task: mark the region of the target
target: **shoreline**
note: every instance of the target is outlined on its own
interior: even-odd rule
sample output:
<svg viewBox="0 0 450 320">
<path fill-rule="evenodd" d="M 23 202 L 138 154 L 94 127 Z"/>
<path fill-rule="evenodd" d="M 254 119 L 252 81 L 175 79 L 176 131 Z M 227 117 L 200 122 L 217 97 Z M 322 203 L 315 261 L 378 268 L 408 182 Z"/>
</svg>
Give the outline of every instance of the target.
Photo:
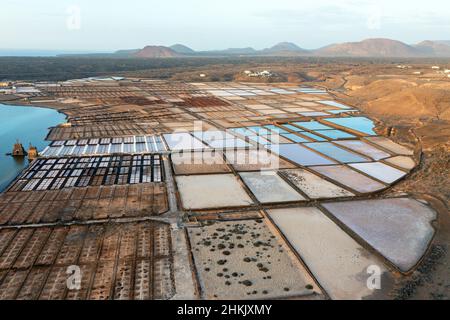
<svg viewBox="0 0 450 320">
<path fill-rule="evenodd" d="M 17 103 L 13 103 L 9 102 L 0 102 L 0 108 L 5 107 L 17 107 L 32 108 L 39 109 L 54 110 L 59 115 L 64 115 L 64 121 L 67 121 L 68 117 L 66 114 L 56 109 L 48 107 L 32 105 L 25 101 L 23 104 Z M 29 168 L 33 161 L 29 161 L 26 156 L 23 161 L 27 161 L 27 164 L 20 170 L 17 173 L 4 187 L 0 187 L 0 194 L 8 191 L 9 189 L 14 183 L 23 173 L 23 172 Z M 56 126 L 46 127 L 46 133 L 44 139 L 40 142 L 49 144 L 47 139 L 49 135 L 51 129 Z M 6 157 L 12 157 L 12 152 L 8 152 L 3 155 Z M 57 126 L 65 122 L 63 122 L 56 125 Z M 9 179 L 4 181 L 6 183 Z M 41 151 L 44 149 L 40 150 Z"/>
</svg>

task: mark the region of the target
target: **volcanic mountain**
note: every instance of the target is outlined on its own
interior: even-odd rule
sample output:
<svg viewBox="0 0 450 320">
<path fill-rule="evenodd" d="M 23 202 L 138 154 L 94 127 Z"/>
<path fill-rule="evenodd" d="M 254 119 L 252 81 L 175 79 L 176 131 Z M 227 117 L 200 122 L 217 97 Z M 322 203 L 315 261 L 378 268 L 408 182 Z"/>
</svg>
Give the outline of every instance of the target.
<svg viewBox="0 0 450 320">
<path fill-rule="evenodd" d="M 424 56 L 423 52 L 419 49 L 413 46 L 411 46 L 399 41 L 388 39 L 369 39 L 359 42 L 351 42 L 335 44 L 319 49 L 315 51 L 316 55 L 324 56 L 349 57 L 417 57 Z"/>
<path fill-rule="evenodd" d="M 428 56 L 449 57 L 450 57 L 450 42 L 446 41 L 431 41 L 427 40 L 429 41 L 424 41 L 416 45 L 415 47 L 420 50 L 425 54 Z"/>
<path fill-rule="evenodd" d="M 170 48 L 163 46 L 147 46 L 142 49 L 138 51 L 133 54 L 133 57 L 142 58 L 158 58 L 177 57 L 181 56 L 183 55 L 179 53 Z"/>
<path fill-rule="evenodd" d="M 182 44 L 176 44 L 171 46 L 170 45 L 170 50 L 171 49 L 176 52 L 180 54 L 185 54 L 189 55 L 191 54 L 195 54 L 195 51 L 192 49 Z"/>
<path fill-rule="evenodd" d="M 270 55 L 299 55 L 306 54 L 310 51 L 305 50 L 301 48 L 297 45 L 293 43 L 289 42 L 282 42 L 277 44 L 270 48 L 265 49 L 260 52 L 261 54 Z"/>
</svg>

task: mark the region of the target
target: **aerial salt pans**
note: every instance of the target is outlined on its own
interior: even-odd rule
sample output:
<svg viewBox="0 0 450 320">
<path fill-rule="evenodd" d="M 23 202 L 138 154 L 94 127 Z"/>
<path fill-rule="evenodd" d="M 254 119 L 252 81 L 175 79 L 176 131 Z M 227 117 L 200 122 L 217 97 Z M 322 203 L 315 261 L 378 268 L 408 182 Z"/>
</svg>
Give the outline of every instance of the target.
<svg viewBox="0 0 450 320">
<path fill-rule="evenodd" d="M 336 107 L 342 109 L 352 109 L 352 108 L 343 104 L 339 103 L 335 101 L 317 101 L 320 103 L 329 106 Z"/>
<path fill-rule="evenodd" d="M 327 203 L 323 205 L 327 210 L 377 251 L 399 268 L 403 272 L 407 272 L 415 266 L 424 254 L 435 232 L 430 223 L 436 219 L 436 213 L 424 204 L 409 198 L 394 198 L 392 199 L 369 200 Z"/>
<path fill-rule="evenodd" d="M 388 184 L 392 184 L 406 175 L 406 172 L 397 169 L 387 165 L 380 162 L 372 162 L 370 163 L 360 163 L 348 164 L 352 167 L 380 181 L 384 182 Z"/>
<path fill-rule="evenodd" d="M 301 296 L 307 296 L 320 291 L 305 269 L 299 262 L 292 259 L 281 239 L 270 231 L 269 227 L 261 220 L 249 220 L 233 222 L 220 222 L 199 228 L 188 228 L 188 234 L 192 248 L 193 258 L 198 274 L 201 291 L 201 298 L 206 299 L 262 299 Z"/>
<path fill-rule="evenodd" d="M 310 130 L 331 130 L 334 128 L 327 126 L 326 126 L 316 121 L 311 121 L 307 122 L 294 122 L 293 124 L 302 128 Z"/>
<path fill-rule="evenodd" d="M 208 143 L 212 148 L 217 149 L 225 149 L 244 148 L 251 146 L 243 140 L 238 138 L 234 138 L 234 139 L 218 141 L 215 141 Z"/>
<path fill-rule="evenodd" d="M 172 153 L 171 158 L 174 169 L 175 174 L 180 175 L 196 174 L 209 173 L 224 173 L 231 172 L 231 170 L 227 165 L 222 153 L 211 150 L 211 151 L 206 150 L 202 152 L 190 152 Z"/>
<path fill-rule="evenodd" d="M 96 155 L 106 155 L 122 153 L 131 153 L 129 154 L 142 153 L 164 152 L 165 150 L 164 144 L 159 136 L 127 136 L 129 137 L 98 138 L 73 140 L 53 141 L 50 146 L 44 149 L 40 155 L 46 157 L 67 156 Z"/>
<path fill-rule="evenodd" d="M 308 132 L 300 132 L 299 134 L 308 138 L 315 141 L 320 142 L 325 142 L 328 140 L 324 138 L 312 133 Z"/>
<path fill-rule="evenodd" d="M 315 171 L 322 175 L 327 177 L 355 191 L 363 194 L 376 192 L 381 190 L 387 188 L 387 186 L 343 165 L 336 165 L 332 166 L 325 166 L 309 167 L 310 169 Z"/>
<path fill-rule="evenodd" d="M 354 196 L 354 194 L 322 178 L 306 170 L 302 169 L 295 169 L 293 170 L 283 170 L 281 173 L 294 185 L 298 188 L 310 198 L 313 199 L 339 198 L 340 197 L 350 197 Z"/>
<path fill-rule="evenodd" d="M 309 94 L 326 94 L 327 92 L 326 90 L 311 88 L 307 87 L 303 87 L 296 90 L 299 92 Z"/>
<path fill-rule="evenodd" d="M 195 131 L 194 130 L 193 135 L 200 140 L 202 140 L 207 143 L 214 141 L 218 141 L 236 138 L 231 134 L 229 133 L 224 131 L 214 130 L 209 130 L 207 131 Z"/>
<path fill-rule="evenodd" d="M 297 208 L 268 210 L 269 215 L 296 251 L 320 284 L 332 299 L 360 299 L 371 296 L 375 292 L 367 287 L 367 280 L 372 275 L 367 272 L 371 266 L 379 266 L 385 289 L 387 286 L 388 274 L 387 270 L 379 259 L 361 246 L 317 208 L 311 207 Z"/>
<path fill-rule="evenodd" d="M 346 110 L 343 109 L 339 110 L 328 110 L 326 111 L 332 114 L 338 115 L 338 114 L 354 112 L 358 112 L 358 110 L 354 109 L 348 109 Z"/>
<path fill-rule="evenodd" d="M 289 134 L 282 134 L 283 137 L 288 139 L 293 142 L 298 143 L 308 142 L 310 141 L 306 139 L 297 135 L 292 133 L 287 133 Z"/>
<path fill-rule="evenodd" d="M 201 175 L 179 176 L 175 178 L 181 199 L 183 208 L 188 210 L 199 209 L 207 209 L 233 207 L 248 206 L 254 203 L 245 191 L 235 176 L 231 174 L 212 174 L 210 175 Z"/>
<path fill-rule="evenodd" d="M 288 143 L 291 141 L 278 134 L 280 132 L 284 134 L 289 132 L 283 130 L 283 129 L 273 126 L 268 126 L 269 128 L 262 127 L 258 126 L 252 126 L 254 127 L 242 128 L 233 128 L 232 131 L 242 136 L 246 137 L 246 138 L 259 144 L 265 145 L 271 143 Z M 248 144 L 243 147 L 249 146 Z M 244 141 L 240 139 L 239 140 Z"/>
<path fill-rule="evenodd" d="M 347 163 L 364 162 L 370 161 L 370 160 L 355 153 L 350 152 L 338 147 L 332 143 L 326 142 L 318 142 L 316 143 L 308 143 L 304 144 L 304 145 L 317 151 L 329 157 L 337 160 L 343 163 Z"/>
<path fill-rule="evenodd" d="M 115 185 L 132 184 L 156 182 L 161 182 L 165 179 L 162 173 L 162 160 L 160 155 L 155 154 L 151 155 L 133 155 L 86 157 L 58 158 L 42 158 L 35 160 L 29 168 L 25 170 L 11 188 L 12 191 L 53 190 L 76 187 L 98 186 L 103 185 Z"/>
<path fill-rule="evenodd" d="M 303 116 L 312 117 L 317 117 L 328 116 L 331 114 L 319 111 L 312 111 L 310 112 L 300 112 L 299 114 Z"/>
<path fill-rule="evenodd" d="M 301 165 L 307 166 L 326 165 L 335 164 L 337 163 L 324 157 L 323 157 L 317 153 L 297 144 L 281 144 L 277 145 L 271 145 L 267 146 L 271 151 L 276 153 L 283 157 L 287 158 L 289 160 Z"/>
<path fill-rule="evenodd" d="M 390 157 L 391 156 L 390 154 L 379 149 L 369 144 L 359 140 L 348 140 L 344 141 L 335 141 L 333 142 L 342 146 L 355 151 L 359 153 L 369 157 L 375 160 L 379 160 Z"/>
<path fill-rule="evenodd" d="M 295 166 L 287 161 L 278 157 L 277 155 L 270 153 L 264 149 L 247 149 L 245 150 L 241 149 L 239 150 L 226 150 L 225 153 L 228 162 L 233 166 L 236 171 L 243 171 L 266 170 L 276 170 L 282 168 L 294 168 Z"/>
<path fill-rule="evenodd" d="M 410 156 L 414 155 L 414 151 L 408 148 L 398 144 L 387 138 L 383 137 L 367 137 L 366 140 L 379 146 L 385 149 L 398 155 L 401 155 Z"/>
<path fill-rule="evenodd" d="M 301 132 L 306 130 L 304 129 L 302 129 L 296 126 L 289 124 L 284 124 L 282 125 L 283 127 L 295 132 Z"/>
<path fill-rule="evenodd" d="M 207 147 L 199 140 L 194 137 L 188 133 L 173 133 L 171 134 L 164 134 L 164 138 L 168 146 L 171 151 L 190 150 L 203 149 Z"/>
<path fill-rule="evenodd" d="M 306 200 L 306 199 L 297 192 L 274 171 L 269 171 L 267 172 L 241 172 L 240 175 L 245 183 L 255 196 L 259 202 L 264 203 L 292 202 Z"/>
<path fill-rule="evenodd" d="M 314 132 L 321 135 L 333 140 L 338 139 L 347 139 L 356 138 L 355 136 L 340 130 L 318 130 L 314 131 Z"/>
<path fill-rule="evenodd" d="M 293 107 L 289 106 L 283 107 L 285 106 L 279 106 L 285 111 L 294 113 L 298 112 L 314 112 L 315 110 L 309 108 L 303 107 Z"/>
<path fill-rule="evenodd" d="M 397 156 L 384 160 L 387 162 L 395 166 L 408 170 L 412 170 L 416 165 L 415 161 L 411 158 L 406 156 Z"/>
<path fill-rule="evenodd" d="M 344 127 L 349 129 L 363 134 L 364 135 L 374 136 L 376 134 L 373 129 L 375 128 L 373 121 L 365 117 L 345 117 L 343 118 L 332 118 L 322 119 L 325 121 L 339 126 Z"/>
<path fill-rule="evenodd" d="M 204 131 L 202 132 L 193 132 L 194 136 L 206 144 L 207 144 L 213 148 L 219 149 L 232 148 L 243 148 L 251 146 L 243 140 L 234 136 L 228 132 L 220 131 Z"/>
</svg>

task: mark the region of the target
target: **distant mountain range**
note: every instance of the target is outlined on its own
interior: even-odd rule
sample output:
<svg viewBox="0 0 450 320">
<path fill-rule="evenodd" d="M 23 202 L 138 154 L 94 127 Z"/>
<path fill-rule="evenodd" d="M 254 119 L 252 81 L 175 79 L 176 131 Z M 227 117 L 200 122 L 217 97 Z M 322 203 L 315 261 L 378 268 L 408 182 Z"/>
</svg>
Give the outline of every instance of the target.
<svg viewBox="0 0 450 320">
<path fill-rule="evenodd" d="M 358 42 L 350 42 L 334 44 L 321 48 L 313 50 L 304 49 L 293 43 L 289 42 L 282 42 L 270 48 L 259 50 L 250 47 L 244 48 L 231 48 L 223 50 L 201 51 L 196 51 L 182 44 L 176 44 L 170 47 L 149 45 L 142 49 L 122 50 L 113 53 L 95 54 L 96 58 L 100 55 L 111 57 L 134 58 L 158 58 L 181 57 L 197 57 L 238 56 L 307 56 L 330 57 L 370 57 L 374 58 L 429 57 L 450 57 L 450 41 L 445 40 L 439 41 L 424 41 L 417 44 L 408 44 L 395 40 L 378 38 L 380 39 L 368 39 Z M 91 56 L 85 54 L 81 56 Z"/>
</svg>

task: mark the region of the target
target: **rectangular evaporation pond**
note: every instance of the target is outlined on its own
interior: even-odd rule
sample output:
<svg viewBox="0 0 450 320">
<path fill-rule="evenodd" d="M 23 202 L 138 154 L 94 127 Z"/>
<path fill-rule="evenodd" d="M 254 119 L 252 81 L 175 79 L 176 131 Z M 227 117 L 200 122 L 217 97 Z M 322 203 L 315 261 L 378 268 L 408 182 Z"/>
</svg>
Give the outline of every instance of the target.
<svg viewBox="0 0 450 320">
<path fill-rule="evenodd" d="M 252 136 L 256 134 L 253 131 L 249 130 L 246 128 L 232 128 L 230 130 L 237 134 L 244 136 Z"/>
<path fill-rule="evenodd" d="M 242 139 L 237 138 L 235 139 L 220 140 L 208 142 L 209 145 L 213 148 L 217 149 L 234 148 L 242 148 L 249 147 L 250 145 Z"/>
<path fill-rule="evenodd" d="M 210 174 L 208 175 L 201 175 L 179 176 L 175 177 L 183 206 L 184 209 L 205 209 L 229 207 L 246 206 L 252 205 L 253 201 L 251 199 L 242 187 L 237 178 L 232 174 Z"/>
<path fill-rule="evenodd" d="M 351 189 L 363 194 L 376 192 L 386 188 L 385 185 L 366 176 L 343 165 L 337 165 L 335 166 L 324 166 L 310 167 L 310 169 L 339 183 L 350 188 Z"/>
<path fill-rule="evenodd" d="M 352 108 L 343 104 L 339 103 L 335 101 L 318 101 L 319 103 L 330 106 L 336 107 L 342 109 L 352 109 Z"/>
<path fill-rule="evenodd" d="M 165 139 L 170 150 L 174 151 L 183 150 L 204 149 L 206 146 L 200 141 L 192 136 L 188 133 L 176 133 L 172 134 L 164 134 L 164 139 Z"/>
<path fill-rule="evenodd" d="M 358 132 L 371 136 L 376 135 L 376 134 L 373 130 L 375 126 L 372 120 L 365 117 L 348 117 L 344 118 L 328 118 L 323 120 L 339 126 L 345 127 Z"/>
<path fill-rule="evenodd" d="M 196 131 L 192 133 L 196 138 L 203 141 L 208 143 L 212 141 L 224 140 L 228 139 L 232 139 L 235 137 L 228 132 L 216 130 L 212 130 L 210 131 Z"/>
<path fill-rule="evenodd" d="M 289 91 L 282 89 L 272 89 L 269 91 L 279 94 L 295 94 L 295 92 Z"/>
<path fill-rule="evenodd" d="M 363 163 L 349 164 L 354 168 L 366 174 L 386 183 L 393 183 L 401 178 L 407 174 L 400 170 L 394 168 L 382 163 L 378 162 L 373 162 L 371 163 Z"/>
<path fill-rule="evenodd" d="M 330 198 L 349 197 L 354 196 L 354 194 L 324 179 L 315 174 L 310 172 L 305 169 L 295 169 L 291 170 L 285 170 L 281 173 L 294 185 L 304 193 L 310 198 L 313 199 Z"/>
<path fill-rule="evenodd" d="M 316 130 L 315 132 L 322 135 L 327 137 L 331 139 L 347 139 L 356 138 L 356 136 L 350 134 L 340 130 Z"/>
<path fill-rule="evenodd" d="M 288 134 L 282 134 L 280 135 L 294 142 L 298 143 L 309 142 L 307 139 L 301 137 L 296 135 L 297 134 L 290 133 Z"/>
<path fill-rule="evenodd" d="M 350 109 L 348 110 L 325 110 L 329 113 L 334 114 L 339 114 L 349 112 L 355 112 L 359 111 L 355 109 Z"/>
<path fill-rule="evenodd" d="M 296 144 L 281 144 L 279 145 L 269 145 L 270 150 L 298 164 L 306 166 L 323 165 L 336 164 L 335 162 L 320 155 L 315 152 L 308 149 L 300 145 Z"/>
<path fill-rule="evenodd" d="M 369 140 L 368 141 L 388 150 L 396 154 L 403 155 L 413 155 L 414 151 L 410 149 L 398 144 L 387 138 L 383 137 L 370 137 L 365 139 Z"/>
<path fill-rule="evenodd" d="M 294 125 L 299 126 L 306 129 L 311 130 L 322 130 L 333 129 L 333 128 L 326 126 L 316 121 L 311 121 L 309 122 L 294 122 Z"/>
<path fill-rule="evenodd" d="M 314 207 L 301 208 L 273 209 L 266 211 L 292 246 L 300 256 L 315 277 L 332 299 L 340 300 L 359 299 L 373 294 L 373 290 L 369 289 L 367 285 L 367 268 L 372 265 L 378 265 L 382 276 L 386 275 L 387 271 L 380 260 L 359 244 L 330 219 L 318 209 Z"/>
<path fill-rule="evenodd" d="M 207 173 L 216 173 L 231 172 L 230 168 L 227 166 L 222 154 L 218 152 L 209 152 L 207 151 L 203 152 L 189 152 L 173 153 L 171 157 L 172 163 L 174 168 L 174 172 L 178 175 L 200 174 Z"/>
<path fill-rule="evenodd" d="M 271 142 L 264 138 L 260 136 L 248 136 L 248 139 L 259 144 L 264 145 L 270 144 Z"/>
<path fill-rule="evenodd" d="M 349 140 L 345 141 L 335 141 L 334 143 L 338 144 L 347 148 L 353 150 L 369 157 L 375 160 L 378 160 L 390 157 L 390 154 L 383 151 L 371 145 L 359 140 Z"/>
<path fill-rule="evenodd" d="M 303 116 L 317 117 L 322 116 L 327 116 L 330 114 L 323 112 L 316 111 L 314 112 L 300 112 L 299 114 Z"/>
<path fill-rule="evenodd" d="M 271 172 L 267 172 L 263 174 L 260 172 L 241 172 L 240 174 L 243 180 L 255 196 L 261 203 L 265 203 L 288 202 L 305 200 L 305 198 L 292 188 L 292 187 L 273 171 Z"/>
<path fill-rule="evenodd" d="M 278 134 L 287 133 L 288 133 L 287 131 L 281 128 L 274 125 L 267 125 L 263 127 L 265 128 L 278 133 Z"/>
<path fill-rule="evenodd" d="M 309 132 L 300 132 L 300 134 L 309 138 L 316 141 L 321 142 L 325 142 L 328 140 L 324 138 Z"/>
<path fill-rule="evenodd" d="M 283 124 L 282 126 L 285 128 L 295 132 L 301 132 L 305 130 L 303 129 L 302 129 L 293 125 L 289 124 Z"/>
<path fill-rule="evenodd" d="M 314 90 L 310 90 L 298 89 L 297 91 L 302 93 L 311 94 L 324 94 L 328 93 L 326 91 Z"/>
<path fill-rule="evenodd" d="M 260 135 L 266 135 L 270 134 L 270 130 L 269 130 L 266 128 L 259 126 L 251 126 L 246 128 Z"/>
<path fill-rule="evenodd" d="M 311 296 L 321 292 L 316 286 L 307 286 L 315 284 L 306 270 L 297 263 L 293 263 L 292 256 L 285 250 L 281 250 L 278 245 L 284 242 L 280 235 L 269 228 L 264 221 L 245 220 L 237 221 L 219 221 L 213 224 L 187 229 L 191 243 L 196 245 L 192 249 L 193 261 L 198 271 L 199 285 L 201 286 L 202 298 L 206 300 L 214 299 L 226 300 L 249 299 L 280 299 L 294 296 L 299 297 Z M 227 247 L 230 254 L 225 257 L 224 250 L 214 250 L 210 248 L 218 248 L 222 246 Z M 257 266 L 258 262 L 244 262 L 250 257 L 257 257 L 261 264 Z M 229 217 L 243 215 L 240 213 L 230 213 Z M 259 213 L 251 210 L 248 215 L 256 215 Z M 243 284 L 244 277 L 238 276 L 238 272 L 244 276 L 247 281 Z M 224 267 L 231 269 L 224 271 Z"/>
<path fill-rule="evenodd" d="M 402 272 L 408 272 L 414 267 L 424 254 L 427 249 L 435 231 L 430 223 L 436 218 L 436 212 L 432 211 L 429 207 L 413 199 L 405 198 L 398 198 L 396 199 L 388 199 L 327 203 L 323 205 L 329 212 L 343 223 L 371 246 L 399 268 Z"/>
<path fill-rule="evenodd" d="M 328 142 L 322 142 L 320 143 L 306 143 L 305 145 L 319 152 L 339 161 L 343 163 L 366 162 L 371 161 L 366 158 L 350 152 L 340 148 Z"/>
</svg>

